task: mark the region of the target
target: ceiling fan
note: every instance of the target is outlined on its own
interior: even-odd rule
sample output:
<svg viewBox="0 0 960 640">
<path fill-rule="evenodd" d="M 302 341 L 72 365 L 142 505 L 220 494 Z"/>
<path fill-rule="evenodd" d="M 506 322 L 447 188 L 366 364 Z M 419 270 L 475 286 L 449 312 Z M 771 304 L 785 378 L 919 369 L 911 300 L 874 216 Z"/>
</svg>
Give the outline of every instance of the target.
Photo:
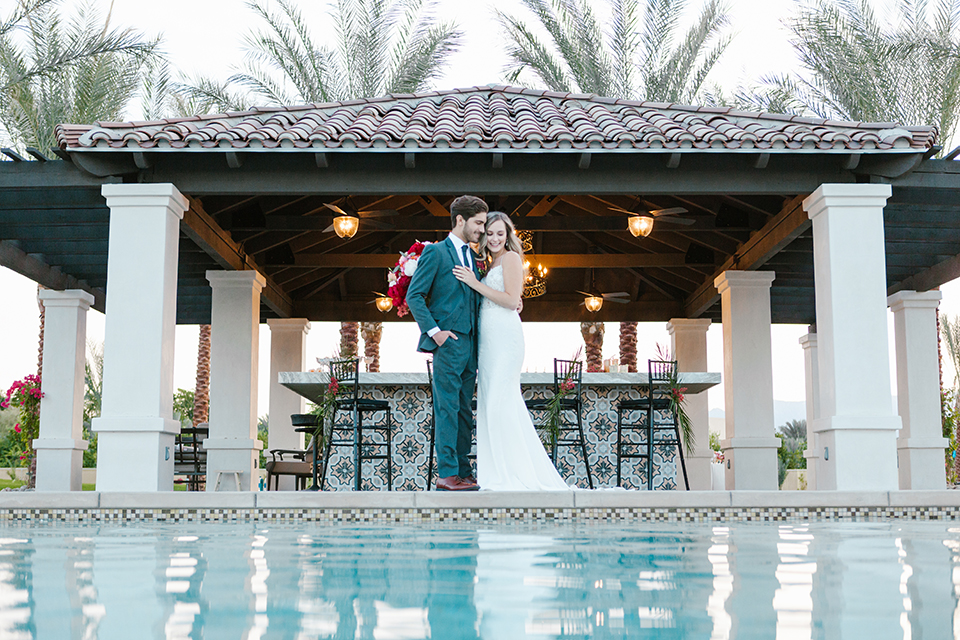
<svg viewBox="0 0 960 640">
<path fill-rule="evenodd" d="M 367 223 L 379 229 L 395 229 L 393 225 L 369 219 L 372 218 L 394 216 L 399 213 L 394 209 L 347 211 L 334 204 L 324 203 L 325 206 L 336 214 L 332 224 L 324 230 L 324 232 L 335 231 L 339 237 L 352 237 L 356 232 L 359 226 L 359 219 L 364 218 Z"/>
<path fill-rule="evenodd" d="M 654 220 L 658 219 L 663 222 L 684 225 L 693 225 L 696 221 L 689 218 L 675 217 L 679 214 L 688 213 L 687 209 L 683 207 L 676 207 L 660 209 L 649 209 L 645 211 L 632 211 L 616 206 L 608 206 L 610 210 L 626 214 L 630 216 L 628 220 L 628 230 L 636 237 L 649 235 L 653 228 Z"/>
<path fill-rule="evenodd" d="M 584 301 L 580 304 L 586 307 L 588 311 L 595 312 L 600 310 L 604 301 L 626 304 L 630 302 L 630 294 L 626 292 L 600 293 L 594 290 L 592 293 L 576 291 L 585 296 Z"/>
</svg>

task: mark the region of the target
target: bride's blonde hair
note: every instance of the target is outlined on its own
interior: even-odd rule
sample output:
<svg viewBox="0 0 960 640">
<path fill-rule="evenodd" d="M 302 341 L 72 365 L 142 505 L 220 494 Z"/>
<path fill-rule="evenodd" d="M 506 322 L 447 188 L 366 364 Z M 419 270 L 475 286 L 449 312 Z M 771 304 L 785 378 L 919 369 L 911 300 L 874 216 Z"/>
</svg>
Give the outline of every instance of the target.
<svg viewBox="0 0 960 640">
<path fill-rule="evenodd" d="M 504 246 L 505 250 L 518 253 L 522 260 L 523 256 L 522 245 L 516 233 L 515 227 L 507 214 L 498 211 L 488 213 L 485 226 L 485 231 L 481 236 L 478 245 L 478 253 L 485 261 L 488 257 L 487 248 L 486 231 L 489 230 L 493 223 L 499 220 L 504 222 L 507 232 L 507 238 Z"/>
</svg>

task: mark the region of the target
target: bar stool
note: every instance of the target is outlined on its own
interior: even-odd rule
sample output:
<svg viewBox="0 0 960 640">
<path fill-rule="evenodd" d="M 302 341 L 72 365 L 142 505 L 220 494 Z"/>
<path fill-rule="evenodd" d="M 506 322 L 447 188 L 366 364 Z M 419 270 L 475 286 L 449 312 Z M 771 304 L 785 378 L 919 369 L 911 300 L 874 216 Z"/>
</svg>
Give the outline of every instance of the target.
<svg viewBox="0 0 960 640">
<path fill-rule="evenodd" d="M 583 404 L 582 399 L 582 381 L 583 365 L 582 361 L 554 359 L 554 375 L 553 386 L 554 394 L 559 393 L 561 383 L 568 379 L 575 383 L 574 393 L 561 399 L 560 421 L 557 440 L 551 448 L 551 459 L 556 467 L 557 454 L 559 446 L 579 447 L 585 468 L 589 487 L 593 489 L 594 485 L 586 447 L 582 419 Z M 550 399 L 533 399 L 525 401 L 528 411 L 546 411 Z M 567 412 L 573 412 L 575 420 L 569 418 Z M 541 423 L 540 428 L 548 426 Z"/>
<path fill-rule="evenodd" d="M 652 459 L 654 446 L 676 446 L 680 460 L 685 486 L 689 492 L 689 483 L 683 455 L 678 416 L 672 407 L 669 395 L 669 384 L 677 375 L 677 361 L 648 360 L 648 392 L 646 398 L 622 400 L 617 404 L 617 487 L 622 486 L 622 467 L 624 459 L 645 459 L 647 490 L 653 490 L 653 476 Z M 630 414 L 640 412 L 639 421 L 629 422 Z M 631 434 L 639 434 L 639 441 L 631 439 Z"/>
<path fill-rule="evenodd" d="M 354 459 L 354 490 L 361 491 L 362 461 L 386 460 L 388 490 L 392 490 L 392 415 L 389 401 L 359 397 L 359 358 L 350 358 L 330 362 L 330 376 L 338 381 L 340 392 L 333 411 L 332 431 L 324 449 L 323 470 L 320 480 L 320 490 L 324 487 L 329 468 L 329 460 L 332 447 L 353 447 Z M 381 421 L 364 424 L 364 417 L 380 412 L 384 414 Z M 349 419 L 338 423 L 337 417 L 340 412 L 347 412 Z M 382 437 L 379 442 L 374 437 L 377 433 Z"/>
<path fill-rule="evenodd" d="M 430 430 L 429 459 L 428 468 L 426 476 L 426 484 L 427 490 L 430 490 L 434 467 L 435 451 L 436 408 L 434 403 L 433 384 L 432 360 L 427 360 L 426 364 L 431 395 L 431 408 L 429 428 Z M 472 438 L 471 451 L 468 455 L 469 459 L 476 461 L 476 430 L 474 429 Z M 477 401 L 473 398 L 471 405 L 474 412 L 474 422 L 477 406 Z"/>
</svg>

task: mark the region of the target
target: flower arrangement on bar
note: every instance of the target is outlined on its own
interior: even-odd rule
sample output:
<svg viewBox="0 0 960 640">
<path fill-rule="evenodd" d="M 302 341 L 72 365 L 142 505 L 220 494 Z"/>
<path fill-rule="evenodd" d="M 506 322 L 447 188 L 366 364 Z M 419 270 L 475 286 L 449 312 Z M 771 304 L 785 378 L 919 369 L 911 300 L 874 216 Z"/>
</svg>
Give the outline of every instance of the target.
<svg viewBox="0 0 960 640">
<path fill-rule="evenodd" d="M 685 408 L 685 394 L 688 388 L 679 386 L 679 374 L 677 370 L 672 370 L 672 374 L 667 382 L 667 396 L 670 402 L 670 410 L 676 414 L 684 446 L 689 453 L 694 451 L 696 443 L 691 420 Z M 665 361 L 673 361 L 668 349 L 658 344 L 657 349 L 658 359 Z"/>
<path fill-rule="evenodd" d="M 418 261 L 425 247 L 432 243 L 417 241 L 405 252 L 401 252 L 398 262 L 388 272 L 387 277 L 389 285 L 387 293 L 396 309 L 398 317 L 402 317 L 408 314 L 409 310 L 405 299 L 410 282 L 417 266 Z"/>
<path fill-rule="evenodd" d="M 8 408 L 12 406 L 19 409 L 19 422 L 15 424 L 14 429 L 16 439 L 22 450 L 19 456 L 20 461 L 28 460 L 33 454 L 33 440 L 39 437 L 40 415 L 40 405 L 41 399 L 44 395 L 41 390 L 41 378 L 37 375 L 28 375 L 22 379 L 14 382 L 0 401 L 0 408 Z"/>
<path fill-rule="evenodd" d="M 573 368 L 570 368 L 560 382 L 553 396 L 548 401 L 546 405 L 546 413 L 543 433 L 541 439 L 546 436 L 544 445 L 548 445 L 552 448 L 556 446 L 559 436 L 562 406 L 563 399 L 572 394 L 576 389 L 576 382 L 573 378 Z M 582 348 L 578 348 L 571 360 L 580 361 Z"/>
</svg>

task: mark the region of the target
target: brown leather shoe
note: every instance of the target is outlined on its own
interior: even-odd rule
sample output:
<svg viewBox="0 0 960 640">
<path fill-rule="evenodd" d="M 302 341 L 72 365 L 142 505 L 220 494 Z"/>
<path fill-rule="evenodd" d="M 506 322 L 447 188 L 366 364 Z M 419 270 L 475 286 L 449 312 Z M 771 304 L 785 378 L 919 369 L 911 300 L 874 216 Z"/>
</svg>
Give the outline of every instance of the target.
<svg viewBox="0 0 960 640">
<path fill-rule="evenodd" d="M 465 482 L 458 476 L 451 476 L 443 478 L 438 478 L 436 485 L 436 489 L 439 491 L 476 491 L 479 489 L 478 485 Z"/>
<path fill-rule="evenodd" d="M 468 476 L 461 477 L 461 480 L 466 483 L 471 484 L 477 485 L 478 483 L 476 478 L 472 475 L 468 475 Z"/>
</svg>

